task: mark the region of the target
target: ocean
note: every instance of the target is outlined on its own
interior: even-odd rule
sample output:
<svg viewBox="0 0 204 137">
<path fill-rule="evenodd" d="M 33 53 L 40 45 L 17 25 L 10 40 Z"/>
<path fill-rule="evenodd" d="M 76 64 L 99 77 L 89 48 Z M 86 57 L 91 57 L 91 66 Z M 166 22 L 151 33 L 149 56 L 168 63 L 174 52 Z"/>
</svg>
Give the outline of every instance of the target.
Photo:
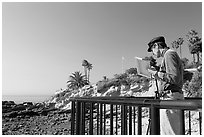
<svg viewBox="0 0 204 137">
<path fill-rule="evenodd" d="M 52 95 L 2 95 L 2 101 L 13 101 L 17 104 L 25 102 L 29 102 L 38 103 L 42 102 L 52 97 L 50 96 Z"/>
</svg>

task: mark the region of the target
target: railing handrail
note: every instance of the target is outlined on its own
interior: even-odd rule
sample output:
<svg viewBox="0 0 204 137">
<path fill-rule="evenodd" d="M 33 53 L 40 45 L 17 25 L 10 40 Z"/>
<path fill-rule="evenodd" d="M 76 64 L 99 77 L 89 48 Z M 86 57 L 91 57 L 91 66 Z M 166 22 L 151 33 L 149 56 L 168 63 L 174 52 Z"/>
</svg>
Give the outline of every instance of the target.
<svg viewBox="0 0 204 137">
<path fill-rule="evenodd" d="M 163 100 L 155 99 L 152 97 L 74 97 L 70 98 L 70 101 L 90 102 L 109 104 L 119 104 L 135 105 L 140 106 L 149 107 L 152 105 L 153 105 L 160 108 L 167 109 L 181 109 L 186 110 L 184 109 L 191 110 L 202 109 L 202 98 L 186 98 L 183 100 Z"/>
</svg>

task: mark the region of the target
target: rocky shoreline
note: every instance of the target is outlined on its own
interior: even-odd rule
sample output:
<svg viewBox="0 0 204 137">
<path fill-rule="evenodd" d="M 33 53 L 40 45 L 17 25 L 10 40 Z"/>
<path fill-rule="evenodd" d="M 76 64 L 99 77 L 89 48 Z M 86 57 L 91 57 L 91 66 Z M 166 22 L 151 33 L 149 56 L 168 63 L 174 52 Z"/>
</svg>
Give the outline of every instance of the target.
<svg viewBox="0 0 204 137">
<path fill-rule="evenodd" d="M 2 101 L 2 135 L 70 135 L 71 133 L 71 110 L 69 109 L 60 109 L 55 107 L 55 104 L 50 103 L 49 105 L 45 103 L 38 103 L 34 104 L 31 102 L 25 102 L 21 104 L 16 104 L 12 101 Z M 192 134 L 195 135 L 199 135 L 198 118 L 199 118 L 198 113 L 199 112 L 193 111 L 191 114 L 191 122 L 192 128 L 191 126 Z M 142 121 L 143 134 L 145 134 L 148 124 L 148 111 L 144 110 L 143 111 L 143 117 Z M 107 127 L 110 123 L 109 110 L 107 107 L 106 117 L 107 117 L 106 121 Z M 188 128 L 188 113 L 186 112 L 185 126 Z M 118 118 L 120 118 L 120 113 L 118 113 Z M 94 117 L 93 121 L 96 121 L 96 117 Z M 188 129 L 186 129 L 186 134 L 188 134 Z M 94 128 L 96 128 L 95 122 L 94 124 Z M 117 126 L 120 127 L 120 125 Z"/>
<path fill-rule="evenodd" d="M 43 103 L 38 103 L 34 104 L 31 102 L 25 102 L 21 104 L 17 104 L 16 105 L 14 101 L 2 101 L 2 135 L 70 135 L 71 132 L 70 129 L 71 124 L 70 119 L 71 117 L 70 110 L 63 110 L 57 109 L 53 106 L 47 106 Z"/>
</svg>

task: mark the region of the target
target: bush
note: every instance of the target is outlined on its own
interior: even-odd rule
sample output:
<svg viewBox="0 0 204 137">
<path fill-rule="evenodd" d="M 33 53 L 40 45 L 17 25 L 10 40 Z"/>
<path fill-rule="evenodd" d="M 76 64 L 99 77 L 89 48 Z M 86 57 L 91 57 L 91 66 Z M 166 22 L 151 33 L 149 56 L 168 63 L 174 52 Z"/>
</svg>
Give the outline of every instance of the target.
<svg viewBox="0 0 204 137">
<path fill-rule="evenodd" d="M 183 81 L 184 83 L 188 81 L 192 81 L 191 80 L 193 76 L 193 73 L 188 71 L 184 71 L 183 74 Z"/>
<path fill-rule="evenodd" d="M 190 97 L 202 97 L 202 71 L 196 71 L 198 72 L 194 72 L 191 80 L 190 81 L 188 80 L 185 84 L 184 82 L 183 88 L 185 92 L 185 96 Z"/>
<path fill-rule="evenodd" d="M 97 84 L 97 91 L 100 93 L 102 93 L 106 91 L 112 86 L 119 86 L 120 84 L 118 79 L 113 78 L 113 79 L 108 80 L 104 81 L 106 80 L 102 81 L 99 81 Z"/>
</svg>

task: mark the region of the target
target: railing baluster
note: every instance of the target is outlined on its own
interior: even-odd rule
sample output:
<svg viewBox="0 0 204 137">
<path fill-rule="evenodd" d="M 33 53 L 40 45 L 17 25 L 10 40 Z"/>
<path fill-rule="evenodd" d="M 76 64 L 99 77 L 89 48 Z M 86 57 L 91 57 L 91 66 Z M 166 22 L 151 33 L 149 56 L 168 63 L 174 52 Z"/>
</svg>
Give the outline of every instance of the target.
<svg viewBox="0 0 204 137">
<path fill-rule="evenodd" d="M 85 102 L 82 102 L 81 105 L 81 123 L 80 121 L 81 126 L 80 135 L 85 135 L 85 109 L 86 111 L 85 106 L 86 106 Z"/>
<path fill-rule="evenodd" d="M 202 116 L 200 111 L 199 113 L 199 125 L 200 131 L 200 135 L 202 135 L 202 117 L 200 116 Z"/>
<path fill-rule="evenodd" d="M 125 131 L 124 127 L 125 129 L 124 123 L 125 125 L 125 118 L 124 109 L 124 105 L 121 105 L 121 135 L 125 135 L 124 129 Z"/>
<path fill-rule="evenodd" d="M 106 104 L 104 104 L 104 135 L 106 135 Z"/>
<path fill-rule="evenodd" d="M 102 111 L 103 105 L 104 104 L 100 103 L 100 135 L 102 135 L 102 129 L 103 129 L 102 125 L 103 121 L 102 123 L 103 118 L 102 120 L 102 115 L 103 109 Z"/>
<path fill-rule="evenodd" d="M 80 123 L 81 119 L 80 120 L 81 116 L 81 111 L 80 106 L 81 108 L 81 102 L 77 101 L 76 104 L 76 134 L 79 135 L 80 135 L 80 130 L 81 124 L 80 126 L 81 121 Z"/>
<path fill-rule="evenodd" d="M 74 133 L 75 129 L 75 101 L 70 102 L 72 103 L 71 114 L 71 135 L 72 135 L 76 134 Z"/>
<path fill-rule="evenodd" d="M 150 125 L 151 129 L 150 131 L 151 135 L 159 135 L 160 133 L 160 116 L 159 109 L 157 108 L 153 105 L 152 104 L 150 110 L 151 108 L 151 127 Z"/>
<path fill-rule="evenodd" d="M 189 110 L 189 135 L 191 135 L 191 114 Z"/>
<path fill-rule="evenodd" d="M 89 124 L 89 134 L 92 135 L 93 135 L 93 103 L 90 103 L 90 117 L 89 121 L 90 119 Z"/>
<path fill-rule="evenodd" d="M 125 112 L 124 110 L 125 114 L 125 135 L 127 135 L 127 106 L 125 104 L 124 108 Z"/>
<path fill-rule="evenodd" d="M 125 105 L 121 105 L 121 135 L 127 135 L 127 117 L 126 106 Z"/>
<path fill-rule="evenodd" d="M 99 135 L 99 103 L 97 103 L 97 135 Z"/>
<path fill-rule="evenodd" d="M 135 119 L 136 121 L 135 114 L 136 114 L 135 111 L 135 105 L 133 108 L 133 114 L 134 118 L 133 116 L 134 122 L 133 121 L 134 129 L 134 136 L 136 133 L 135 132 L 136 128 L 136 124 L 134 123 L 136 123 Z"/>
<path fill-rule="evenodd" d="M 138 106 L 137 110 L 138 108 L 138 114 L 136 115 L 138 115 L 137 119 L 138 123 L 138 135 L 142 135 L 142 110 L 140 106 Z"/>
<path fill-rule="evenodd" d="M 113 135 L 113 106 L 114 105 L 110 104 L 110 135 Z"/>
<path fill-rule="evenodd" d="M 179 114 L 180 112 L 179 116 L 181 120 L 181 129 L 180 127 L 181 132 L 180 130 L 181 135 L 185 135 L 185 123 L 184 114 L 184 110 L 179 110 Z"/>
<path fill-rule="evenodd" d="M 132 106 L 129 106 L 129 135 L 132 135 Z"/>
<path fill-rule="evenodd" d="M 118 127 L 118 105 L 116 105 L 116 127 L 115 125 L 116 129 L 116 135 L 118 135 L 118 132 L 117 134 L 118 130 L 117 131 Z"/>
</svg>

